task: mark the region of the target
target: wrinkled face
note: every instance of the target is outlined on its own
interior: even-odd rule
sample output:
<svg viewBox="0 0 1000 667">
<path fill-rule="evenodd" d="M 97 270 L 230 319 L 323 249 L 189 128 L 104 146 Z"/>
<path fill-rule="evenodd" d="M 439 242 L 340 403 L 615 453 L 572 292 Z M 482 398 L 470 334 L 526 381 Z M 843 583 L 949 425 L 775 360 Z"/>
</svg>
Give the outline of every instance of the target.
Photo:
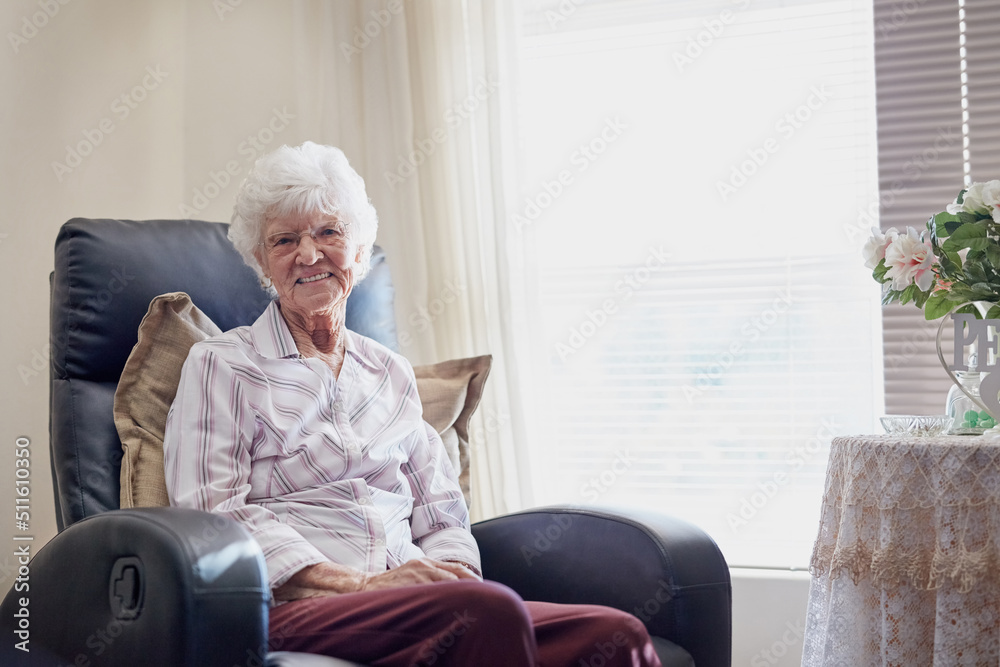
<svg viewBox="0 0 1000 667">
<path fill-rule="evenodd" d="M 342 306 L 353 288 L 356 274 L 360 267 L 362 249 L 353 240 L 348 226 L 334 216 L 321 213 L 296 214 L 269 220 L 264 231 L 262 244 L 257 247 L 257 258 L 266 276 L 271 279 L 280 299 L 283 312 L 295 312 L 305 317 L 318 315 Z"/>
</svg>

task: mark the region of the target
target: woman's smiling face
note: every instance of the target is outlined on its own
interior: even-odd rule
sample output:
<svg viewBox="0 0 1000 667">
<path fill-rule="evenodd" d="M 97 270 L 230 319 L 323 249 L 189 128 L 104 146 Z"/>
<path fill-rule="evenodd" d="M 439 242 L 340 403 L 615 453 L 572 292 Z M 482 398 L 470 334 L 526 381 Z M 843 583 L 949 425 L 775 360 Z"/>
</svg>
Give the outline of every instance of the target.
<svg viewBox="0 0 1000 667">
<path fill-rule="evenodd" d="M 304 317 L 316 316 L 343 305 L 354 286 L 354 277 L 361 260 L 361 250 L 353 240 L 348 225 L 331 215 L 317 212 L 304 214 L 296 213 L 271 219 L 265 225 L 263 244 L 258 247 L 258 259 L 265 276 L 269 276 L 278 294 L 283 312 L 294 312 Z"/>
</svg>

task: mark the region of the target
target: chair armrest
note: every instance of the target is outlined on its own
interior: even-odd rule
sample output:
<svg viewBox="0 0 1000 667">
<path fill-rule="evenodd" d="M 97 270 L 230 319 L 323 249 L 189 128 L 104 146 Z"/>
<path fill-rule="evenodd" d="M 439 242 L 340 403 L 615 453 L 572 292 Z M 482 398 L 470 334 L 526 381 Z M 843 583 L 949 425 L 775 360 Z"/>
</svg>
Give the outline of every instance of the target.
<svg viewBox="0 0 1000 667">
<path fill-rule="evenodd" d="M 534 509 L 483 521 L 471 527 L 480 548 L 484 575 L 517 591 L 524 599 L 562 603 L 601 604 L 633 613 L 645 623 L 651 635 L 667 639 L 686 649 L 699 667 L 728 667 L 731 663 L 731 587 L 729 569 L 717 545 L 704 531 L 689 523 L 665 515 L 629 510 L 600 509 L 572 506 L 557 506 Z"/>
<path fill-rule="evenodd" d="M 14 542 L 14 549 L 27 548 L 33 557 L 0 606 L 2 634 L 8 638 L 0 646 L 0 665 L 44 664 L 148 666 L 263 664 L 267 653 L 268 586 L 261 549 L 243 527 L 225 517 L 175 507 L 109 511 L 77 522 L 56 536 L 34 555 L 30 542 Z M 18 649 L 17 644 L 25 640 L 30 654 Z"/>
</svg>

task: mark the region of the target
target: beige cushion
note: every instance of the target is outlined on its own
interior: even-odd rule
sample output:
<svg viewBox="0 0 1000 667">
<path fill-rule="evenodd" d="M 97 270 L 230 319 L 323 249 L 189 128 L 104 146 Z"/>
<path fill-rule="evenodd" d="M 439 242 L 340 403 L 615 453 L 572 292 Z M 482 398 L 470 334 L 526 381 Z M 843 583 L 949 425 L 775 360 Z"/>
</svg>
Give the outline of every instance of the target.
<svg viewBox="0 0 1000 667">
<path fill-rule="evenodd" d="M 469 482 L 470 448 L 469 422 L 480 401 L 492 361 L 491 354 L 475 357 L 447 361 L 436 364 L 414 367 L 418 392 L 423 408 L 423 418 L 439 433 L 454 467 L 458 471 L 460 484 L 467 504 L 471 506 L 470 486 Z"/>
<path fill-rule="evenodd" d="M 126 363 L 116 391 L 114 403 L 114 419 L 124 450 L 121 468 L 121 486 L 120 503 L 122 508 L 164 506 L 169 504 L 163 472 L 163 435 L 168 411 L 176 393 L 182 366 L 193 343 L 221 333 L 220 329 L 192 303 L 188 295 L 182 292 L 163 294 L 153 299 L 138 331 L 138 340 Z"/>
<path fill-rule="evenodd" d="M 163 437 L 167 415 L 179 382 L 181 368 L 193 343 L 220 333 L 219 328 L 193 304 L 187 294 L 178 292 L 155 297 L 139 327 L 138 341 L 124 367 L 114 400 L 114 419 L 124 450 L 121 471 L 121 508 L 169 505 L 163 469 Z M 458 472 L 466 503 L 470 502 L 469 479 L 470 450 L 469 421 L 480 400 L 492 360 L 489 355 L 414 367 L 425 419 L 439 433 L 454 467 Z"/>
</svg>

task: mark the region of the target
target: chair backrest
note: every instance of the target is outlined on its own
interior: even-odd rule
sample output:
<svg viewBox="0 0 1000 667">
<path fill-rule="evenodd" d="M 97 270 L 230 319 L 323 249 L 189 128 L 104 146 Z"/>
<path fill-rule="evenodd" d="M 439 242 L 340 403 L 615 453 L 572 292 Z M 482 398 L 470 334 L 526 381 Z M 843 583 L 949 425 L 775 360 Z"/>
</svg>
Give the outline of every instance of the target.
<svg viewBox="0 0 1000 667">
<path fill-rule="evenodd" d="M 72 219 L 63 225 L 56 240 L 54 270 L 51 277 L 50 358 L 50 449 L 58 526 L 60 530 L 83 518 L 119 507 L 122 446 L 113 421 L 113 397 L 124 365 L 137 339 L 137 330 L 151 300 L 159 294 L 182 291 L 223 330 L 252 323 L 270 303 L 252 270 L 246 266 L 226 237 L 227 224 L 188 220 L 133 221 Z M 376 246 L 370 274 L 353 291 L 347 304 L 347 327 L 398 350 L 393 306 L 394 292 L 384 253 Z"/>
</svg>

